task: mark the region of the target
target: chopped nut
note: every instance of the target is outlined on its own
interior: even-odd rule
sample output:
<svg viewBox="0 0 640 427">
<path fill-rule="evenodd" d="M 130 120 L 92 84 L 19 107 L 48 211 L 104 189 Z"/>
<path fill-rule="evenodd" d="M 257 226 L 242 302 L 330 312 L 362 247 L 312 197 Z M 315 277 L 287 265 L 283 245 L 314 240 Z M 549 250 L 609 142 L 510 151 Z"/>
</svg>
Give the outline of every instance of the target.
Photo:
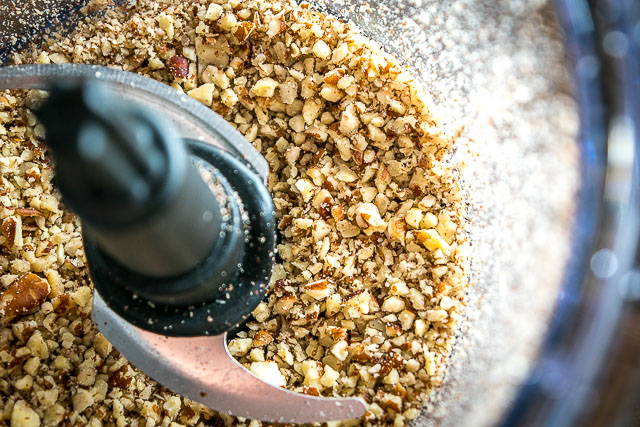
<svg viewBox="0 0 640 427">
<path fill-rule="evenodd" d="M 228 107 L 232 107 L 237 103 L 239 99 L 238 97 L 232 89 L 226 89 L 221 93 L 220 98 L 221 96 L 221 102 Z"/>
<path fill-rule="evenodd" d="M 215 3 L 211 3 L 208 7 L 205 15 L 205 19 L 210 21 L 214 21 L 220 18 L 222 14 L 223 10 L 222 6 L 219 5 Z"/>
<path fill-rule="evenodd" d="M 213 93 L 215 89 L 215 85 L 211 83 L 207 83 L 200 86 L 196 88 L 192 89 L 187 92 L 188 95 L 197 100 L 208 106 L 211 106 L 213 99 Z"/>
<path fill-rule="evenodd" d="M 280 371 L 277 364 L 272 361 L 267 361 L 263 362 L 255 362 L 251 363 L 250 368 L 251 372 L 257 376 L 264 381 L 270 384 L 278 387 L 282 387 L 286 385 L 286 381 L 285 378 Z"/>
<path fill-rule="evenodd" d="M 304 103 L 302 112 L 302 116 L 304 120 L 307 125 L 311 125 L 319 115 L 322 109 L 322 104 L 318 100 L 312 99 L 307 99 Z"/>
<path fill-rule="evenodd" d="M 257 81 L 252 88 L 251 91 L 254 95 L 261 97 L 271 97 L 275 94 L 275 90 L 280 84 L 275 80 L 269 77 L 267 77 Z"/>
<path fill-rule="evenodd" d="M 426 314 L 426 318 L 428 321 L 435 322 L 443 322 L 448 316 L 448 315 L 447 311 L 443 310 L 427 310 Z"/>
<path fill-rule="evenodd" d="M 172 16 L 162 13 L 156 19 L 160 28 L 164 31 L 168 39 L 173 39 L 175 34 L 174 24 L 175 20 Z"/>
<path fill-rule="evenodd" d="M 332 288 L 328 280 L 324 279 L 309 284 L 305 286 L 305 293 L 315 299 L 320 300 L 326 298 L 331 294 Z"/>
<path fill-rule="evenodd" d="M 376 205 L 371 203 L 361 203 L 356 209 L 357 221 L 362 218 L 362 222 L 357 222 L 362 228 L 366 228 L 365 232 L 369 234 L 373 232 L 383 232 L 387 228 L 387 224 L 381 217 L 378 209 Z"/>
<path fill-rule="evenodd" d="M 249 338 L 237 338 L 231 340 L 228 345 L 228 349 L 230 353 L 234 356 L 242 356 L 246 354 L 251 348 L 253 339 Z"/>
<path fill-rule="evenodd" d="M 296 181 L 295 185 L 302 195 L 305 202 L 308 202 L 314 196 L 315 187 L 309 180 L 303 179 L 299 179 L 301 180 Z"/>
<path fill-rule="evenodd" d="M 324 373 L 320 379 L 320 383 L 324 386 L 330 388 L 334 387 L 339 377 L 339 372 L 333 369 L 329 365 L 325 365 L 324 369 Z"/>
<path fill-rule="evenodd" d="M 343 112 L 341 116 L 340 124 L 339 128 L 342 133 L 347 136 L 351 135 L 357 131 L 359 127 L 360 122 L 356 116 L 354 104 L 350 104 Z"/>
<path fill-rule="evenodd" d="M 444 254 L 447 255 L 451 252 L 451 248 L 447 242 L 441 237 L 435 229 L 431 229 L 429 230 L 419 230 L 416 234 L 418 240 L 428 249 L 432 251 L 437 249 L 441 249 Z"/>
<path fill-rule="evenodd" d="M 314 221 L 313 230 L 313 237 L 314 241 L 320 241 L 331 232 L 331 228 L 328 223 L 321 219 Z"/>
<path fill-rule="evenodd" d="M 341 299 L 340 294 L 336 293 L 328 297 L 327 301 L 326 302 L 326 315 L 330 317 L 331 316 L 340 311 L 341 307 Z"/>
<path fill-rule="evenodd" d="M 223 16 L 223 17 L 219 19 L 219 24 L 222 29 L 226 31 L 233 32 L 235 29 L 237 25 L 237 20 L 236 16 L 232 13 L 228 13 Z"/>
<path fill-rule="evenodd" d="M 96 350 L 96 351 L 100 356 L 105 357 L 110 353 L 112 349 L 112 344 L 100 333 L 96 333 L 93 339 L 93 346 Z"/>
<path fill-rule="evenodd" d="M 15 318 L 39 306 L 44 302 L 50 291 L 50 287 L 48 283 L 35 274 L 30 273 L 21 275 L 13 281 L 9 287 L 4 291 L 0 297 L 0 313 L 2 316 L 2 322 L 6 324 Z"/>
<path fill-rule="evenodd" d="M 4 219 L 2 223 L 2 234 L 6 239 L 6 243 L 8 247 L 20 247 L 23 245 L 22 230 L 22 222 L 20 216 L 11 216 Z"/>
<path fill-rule="evenodd" d="M 268 27 L 267 36 L 270 38 L 274 37 L 279 34 L 286 30 L 286 24 L 284 19 L 285 18 L 281 16 L 280 18 L 276 19 L 272 19 L 269 23 Z"/>
<path fill-rule="evenodd" d="M 321 59 L 327 59 L 329 58 L 331 54 L 331 50 L 327 44 L 327 43 L 322 40 L 317 40 L 313 46 L 312 51 L 314 55 Z"/>
<path fill-rule="evenodd" d="M 382 305 L 382 310 L 388 312 L 396 313 L 401 311 L 405 308 L 405 304 L 402 298 L 394 296 L 386 298 Z"/>
<path fill-rule="evenodd" d="M 175 419 L 179 412 L 181 408 L 182 404 L 181 400 L 179 396 L 172 396 L 164 403 L 163 408 L 166 412 L 167 416 L 171 419 Z"/>
<path fill-rule="evenodd" d="M 40 418 L 36 412 L 23 400 L 18 400 L 13 406 L 11 414 L 11 426 L 22 427 L 36 427 L 40 426 Z"/>
<path fill-rule="evenodd" d="M 93 397 L 91 393 L 85 389 L 79 388 L 73 396 L 72 401 L 74 410 L 79 413 L 82 412 L 94 403 Z"/>
<path fill-rule="evenodd" d="M 428 229 L 436 227 L 438 223 L 438 219 L 437 218 L 434 214 L 430 213 L 426 213 L 420 223 L 420 227 L 425 228 L 423 229 Z"/>
<path fill-rule="evenodd" d="M 405 221 L 399 218 L 392 218 L 388 224 L 388 232 L 390 239 L 397 240 L 404 243 L 406 234 Z"/>
<path fill-rule="evenodd" d="M 408 225 L 413 228 L 420 228 L 421 225 L 420 225 L 424 215 L 423 214 L 421 210 L 416 208 L 413 208 L 408 210 L 405 216 L 405 220 L 407 224 Z"/>
<path fill-rule="evenodd" d="M 28 340 L 27 345 L 33 355 L 38 357 L 41 359 L 47 359 L 50 353 L 47 345 L 44 340 L 40 331 L 35 331 Z"/>
<path fill-rule="evenodd" d="M 343 93 L 335 86 L 326 84 L 322 87 L 320 91 L 320 95 L 326 100 L 332 102 L 337 102 L 344 97 Z"/>
<path fill-rule="evenodd" d="M 79 307 L 86 307 L 90 305 L 92 301 L 92 289 L 87 286 L 83 286 L 78 288 L 75 292 L 71 293 L 71 297 Z"/>
<path fill-rule="evenodd" d="M 340 341 L 334 345 L 331 349 L 331 353 L 339 360 L 344 361 L 349 354 L 348 347 L 348 345 L 346 341 Z"/>
<path fill-rule="evenodd" d="M 407 330 L 411 329 L 414 320 L 416 316 L 415 313 L 412 312 L 408 310 L 404 310 L 398 315 L 398 319 L 400 320 L 403 330 Z"/>
<path fill-rule="evenodd" d="M 258 322 L 262 322 L 269 318 L 270 314 L 270 310 L 268 304 L 264 303 L 266 302 L 261 302 L 253 311 L 252 313 L 254 317 Z"/>
</svg>

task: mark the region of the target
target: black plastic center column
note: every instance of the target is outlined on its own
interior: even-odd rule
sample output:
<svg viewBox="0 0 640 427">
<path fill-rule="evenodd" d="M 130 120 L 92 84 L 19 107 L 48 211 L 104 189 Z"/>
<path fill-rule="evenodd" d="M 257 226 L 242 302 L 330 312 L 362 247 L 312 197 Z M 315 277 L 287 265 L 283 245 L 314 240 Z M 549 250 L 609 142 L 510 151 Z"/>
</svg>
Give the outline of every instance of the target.
<svg viewBox="0 0 640 427">
<path fill-rule="evenodd" d="M 182 141 L 170 126 L 146 111 L 131 105 L 123 105 L 103 84 L 87 82 L 78 86 L 53 88 L 49 101 L 37 112 L 47 130 L 47 142 L 56 160 L 56 180 L 65 201 L 82 219 L 87 260 L 96 289 L 112 309 L 137 326 L 167 335 L 200 335 L 221 333 L 242 322 L 263 297 L 271 271 L 275 246 L 273 207 L 269 193 L 260 179 L 244 162 L 210 145 L 195 141 Z"/>
</svg>

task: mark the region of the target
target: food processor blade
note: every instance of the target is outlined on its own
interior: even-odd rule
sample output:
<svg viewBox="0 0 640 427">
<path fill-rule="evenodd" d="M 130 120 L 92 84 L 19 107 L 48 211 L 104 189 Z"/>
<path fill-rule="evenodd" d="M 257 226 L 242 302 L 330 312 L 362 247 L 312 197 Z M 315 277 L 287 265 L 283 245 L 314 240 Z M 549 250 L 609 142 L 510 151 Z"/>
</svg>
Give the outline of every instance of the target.
<svg viewBox="0 0 640 427">
<path fill-rule="evenodd" d="M 143 330 L 132 325 L 109 309 L 99 294 L 95 292 L 93 303 L 93 320 L 108 340 L 136 366 L 155 380 L 172 390 L 214 409 L 234 415 L 276 422 L 320 422 L 358 418 L 364 415 L 366 408 L 364 401 L 358 398 L 323 398 L 297 393 L 266 383 L 245 368 L 230 355 L 227 348 L 227 335 L 192 337 L 168 337 Z"/>
<path fill-rule="evenodd" d="M 359 418 L 364 415 L 366 408 L 365 402 L 358 398 L 334 399 L 299 394 L 267 383 L 246 369 L 231 356 L 227 348 L 227 334 L 187 336 L 169 336 L 135 326 L 111 308 L 105 296 L 95 291 L 93 302 L 93 320 L 104 335 L 123 355 L 142 371 L 170 389 L 217 410 L 234 415 L 276 422 L 313 422 Z M 262 181 L 267 181 L 267 164 L 257 151 L 231 126 L 205 106 L 165 85 L 134 74 L 98 66 L 62 64 L 34 65 L 5 67 L 0 70 L 0 89 L 47 89 L 53 80 L 78 81 L 90 79 L 106 82 L 118 96 L 127 103 L 144 105 L 149 111 L 171 120 L 183 139 L 199 141 L 214 145 L 249 164 Z"/>
</svg>

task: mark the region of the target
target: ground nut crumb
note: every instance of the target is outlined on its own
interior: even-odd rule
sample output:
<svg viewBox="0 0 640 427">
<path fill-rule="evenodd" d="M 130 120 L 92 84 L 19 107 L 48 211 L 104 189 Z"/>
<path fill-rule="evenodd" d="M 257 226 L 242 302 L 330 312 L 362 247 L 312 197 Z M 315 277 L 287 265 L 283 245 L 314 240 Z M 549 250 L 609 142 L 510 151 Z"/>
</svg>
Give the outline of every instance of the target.
<svg viewBox="0 0 640 427">
<path fill-rule="evenodd" d="M 457 181 L 460 172 L 448 162 L 454 141 L 441 133 L 419 86 L 403 67 L 360 34 L 355 26 L 290 2 L 209 0 L 163 3 L 141 0 L 134 9 L 113 7 L 101 18 L 87 18 L 69 36 L 21 53 L 20 62 L 79 62 L 105 64 L 158 79 L 208 106 L 231 123 L 264 155 L 270 166 L 269 187 L 277 207 L 280 257 L 269 296 L 255 309 L 247 327 L 228 343 L 229 352 L 263 380 L 297 391 L 329 396 L 369 396 L 368 415 L 358 422 L 364 425 L 403 425 L 412 419 L 442 380 L 462 312 L 467 276 L 464 204 Z M 31 425 L 63 423 L 94 425 L 247 425 L 258 427 L 262 423 L 221 415 L 169 392 L 132 367 L 90 323 L 91 284 L 84 265 L 80 224 L 64 210 L 51 183 L 52 170 L 36 124 L 24 119 L 42 98 L 40 91 L 0 92 L 0 158 L 8 165 L 2 171 L 4 193 L 0 213 L 3 251 L 1 280 L 5 311 L 12 292 L 8 290 L 20 275 L 32 274 L 37 287 L 0 333 L 0 347 L 11 350 L 0 354 L 0 370 L 7 373 L 7 390 L 2 390 L 13 406 L 0 412 L 0 422 Z M 23 216 L 16 207 L 39 211 L 40 216 Z"/>
</svg>

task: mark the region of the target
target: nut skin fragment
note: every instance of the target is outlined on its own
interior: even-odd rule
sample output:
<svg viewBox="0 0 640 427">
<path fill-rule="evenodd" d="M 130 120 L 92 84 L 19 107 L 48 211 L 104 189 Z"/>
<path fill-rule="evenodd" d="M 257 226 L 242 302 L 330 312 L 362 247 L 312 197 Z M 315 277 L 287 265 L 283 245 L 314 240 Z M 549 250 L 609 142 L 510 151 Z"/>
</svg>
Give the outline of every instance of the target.
<svg viewBox="0 0 640 427">
<path fill-rule="evenodd" d="M 50 287 L 47 281 L 32 273 L 28 273 L 22 275 L 15 279 L 11 285 L 4 291 L 0 297 L 0 315 L 2 315 L 2 323 L 7 324 L 17 317 L 22 315 L 39 306 L 45 301 L 50 291 Z"/>
<path fill-rule="evenodd" d="M 175 78 L 185 78 L 189 73 L 189 61 L 185 58 L 179 55 L 175 55 L 170 58 L 169 65 L 169 69 L 172 74 Z"/>
</svg>

